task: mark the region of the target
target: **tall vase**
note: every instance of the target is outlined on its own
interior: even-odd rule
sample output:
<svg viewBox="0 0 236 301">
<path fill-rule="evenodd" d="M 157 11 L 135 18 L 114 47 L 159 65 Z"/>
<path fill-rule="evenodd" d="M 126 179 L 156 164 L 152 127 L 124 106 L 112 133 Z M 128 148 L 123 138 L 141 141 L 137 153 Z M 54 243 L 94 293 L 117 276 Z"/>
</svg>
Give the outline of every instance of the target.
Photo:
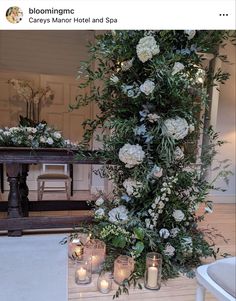
<svg viewBox="0 0 236 301">
<path fill-rule="evenodd" d="M 36 103 L 36 104 L 32 101 L 28 101 L 26 104 L 26 117 L 31 120 L 37 122 L 39 122 L 39 104 Z"/>
</svg>

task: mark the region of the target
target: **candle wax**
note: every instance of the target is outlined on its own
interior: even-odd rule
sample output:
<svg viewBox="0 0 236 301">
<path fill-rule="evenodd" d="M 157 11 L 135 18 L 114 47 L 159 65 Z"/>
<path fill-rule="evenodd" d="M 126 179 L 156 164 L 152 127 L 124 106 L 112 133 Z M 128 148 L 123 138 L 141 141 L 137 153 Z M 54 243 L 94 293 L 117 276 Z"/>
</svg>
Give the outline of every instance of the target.
<svg viewBox="0 0 236 301">
<path fill-rule="evenodd" d="M 82 267 L 78 269 L 76 273 L 77 273 L 78 278 L 80 281 L 84 281 L 86 279 L 86 275 L 87 273 L 86 269 L 85 269 Z"/>
<path fill-rule="evenodd" d="M 104 280 L 102 280 L 100 284 L 101 288 L 102 289 L 106 290 L 107 289 L 109 285 L 108 280 L 107 282 L 104 278 Z"/>
<path fill-rule="evenodd" d="M 151 266 L 153 267 L 149 267 L 148 270 L 147 281 L 147 285 L 151 288 L 155 288 L 157 285 L 158 274 L 158 270 L 157 267 Z"/>
</svg>

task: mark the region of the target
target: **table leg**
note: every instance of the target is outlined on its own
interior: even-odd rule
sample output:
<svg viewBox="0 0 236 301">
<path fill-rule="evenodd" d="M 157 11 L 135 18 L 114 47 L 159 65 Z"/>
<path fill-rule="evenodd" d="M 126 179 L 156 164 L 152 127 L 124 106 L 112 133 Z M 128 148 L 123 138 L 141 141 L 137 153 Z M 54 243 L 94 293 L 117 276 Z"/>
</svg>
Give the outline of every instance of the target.
<svg viewBox="0 0 236 301">
<path fill-rule="evenodd" d="M 27 178 L 29 169 L 29 165 L 27 164 L 22 164 L 21 167 L 19 182 L 19 189 L 21 200 L 21 204 L 22 212 L 24 217 L 28 217 L 29 215 L 29 201 L 28 197 L 29 191 L 27 184 Z"/>
<path fill-rule="evenodd" d="M 6 164 L 6 168 L 8 180 L 10 188 L 9 194 L 8 197 L 8 217 L 11 218 L 17 218 L 22 217 L 21 201 L 20 197 L 19 186 L 19 180 L 20 164 L 16 163 L 8 163 L 10 164 Z M 23 235 L 21 229 L 17 229 L 13 231 L 9 231 L 8 234 L 10 236 L 19 236 Z"/>
</svg>

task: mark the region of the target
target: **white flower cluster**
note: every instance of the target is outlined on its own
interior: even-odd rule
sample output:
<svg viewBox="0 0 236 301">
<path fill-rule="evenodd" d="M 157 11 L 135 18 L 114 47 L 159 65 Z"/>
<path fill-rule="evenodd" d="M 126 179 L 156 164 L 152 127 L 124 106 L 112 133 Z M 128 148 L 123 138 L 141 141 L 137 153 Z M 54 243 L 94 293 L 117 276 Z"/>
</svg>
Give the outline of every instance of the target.
<svg viewBox="0 0 236 301">
<path fill-rule="evenodd" d="M 125 167 L 129 168 L 133 168 L 133 167 L 142 163 L 145 156 L 145 152 L 143 151 L 141 146 L 137 144 L 136 145 L 132 145 L 128 143 L 127 142 L 119 151 L 119 158 L 124 164 L 125 162 Z"/>
<path fill-rule="evenodd" d="M 76 146 L 66 140 L 62 137 L 61 133 L 49 127 L 44 123 L 40 123 L 35 127 L 31 127 L 23 126 L 8 128 L 6 127 L 0 130 L 0 146 L 9 146 L 20 147 L 18 146 L 35 148 L 42 147 L 67 147 Z"/>
<path fill-rule="evenodd" d="M 108 224 L 110 225 L 105 226 L 101 232 L 100 234 L 102 239 L 106 239 L 105 238 L 111 235 L 116 236 L 123 235 L 127 237 L 129 237 L 129 234 L 131 234 L 124 229 L 118 225 L 112 224 Z"/>
<path fill-rule="evenodd" d="M 196 32 L 196 30 L 184 30 L 184 33 L 188 36 L 188 40 L 190 40 L 195 36 Z"/>
<path fill-rule="evenodd" d="M 115 84 L 119 82 L 119 78 L 115 75 L 113 74 L 112 76 L 111 74 L 110 81 Z"/>
<path fill-rule="evenodd" d="M 173 256 L 175 252 L 175 248 L 169 243 L 167 243 L 164 250 L 164 254 L 167 256 L 173 257 L 171 256 Z"/>
<path fill-rule="evenodd" d="M 143 186 L 142 182 L 137 181 L 130 178 L 126 179 L 123 183 L 123 186 L 126 190 L 127 194 L 130 196 L 132 195 L 136 197 L 140 197 L 140 193 L 139 191 L 142 186 Z"/>
<path fill-rule="evenodd" d="M 144 63 L 145 62 L 151 59 L 152 59 L 152 57 L 160 52 L 159 46 L 158 46 L 154 37 L 152 36 L 147 36 L 140 39 L 138 44 L 136 47 L 136 49 L 137 55 L 140 61 Z"/>
<path fill-rule="evenodd" d="M 32 102 L 36 104 L 37 104 L 42 100 L 46 101 L 47 102 L 53 99 L 54 95 L 53 91 L 48 87 L 44 89 L 40 88 L 36 89 L 33 87 L 29 81 L 13 79 L 12 79 L 8 81 L 16 91 L 19 96 L 26 102 Z"/>
<path fill-rule="evenodd" d="M 150 174 L 153 178 L 157 179 L 161 177 L 162 177 L 163 171 L 163 169 L 155 164 L 152 169 Z"/>
<path fill-rule="evenodd" d="M 176 140 L 179 140 L 184 138 L 187 136 L 189 129 L 188 123 L 187 122 L 184 118 L 176 117 L 174 118 L 166 119 L 164 122 L 163 131 L 165 135 L 171 137 Z"/>
<path fill-rule="evenodd" d="M 119 206 L 114 208 L 108 212 L 109 220 L 112 223 L 124 222 L 128 220 L 128 212 L 127 208 L 123 205 L 121 205 Z"/>
<path fill-rule="evenodd" d="M 184 153 L 181 148 L 177 146 L 174 151 L 174 159 L 176 160 L 180 160 L 184 158 Z"/>
<path fill-rule="evenodd" d="M 160 116 L 158 114 L 154 113 L 149 113 L 147 116 L 148 121 L 151 123 L 156 123 L 160 118 Z"/>
<path fill-rule="evenodd" d="M 177 182 L 177 176 L 175 177 L 171 176 L 171 177 L 166 178 L 165 182 L 162 183 L 162 186 L 160 190 L 161 194 L 162 195 L 158 195 L 154 200 L 151 206 L 152 207 L 148 209 L 148 213 L 150 216 L 150 218 L 145 218 L 146 228 L 153 230 L 155 226 L 156 227 L 159 216 L 163 211 L 164 206 L 165 208 L 165 203 L 169 201 L 169 197 L 171 193 L 172 187 L 173 189 L 173 184 Z"/>
<path fill-rule="evenodd" d="M 173 76 L 184 69 L 185 68 L 183 64 L 179 62 L 175 62 L 175 63 L 172 70 L 172 76 Z"/>
<path fill-rule="evenodd" d="M 152 93 L 155 87 L 155 83 L 152 81 L 148 79 L 140 86 L 140 91 L 144 93 L 144 94 L 148 96 L 148 95 Z"/>
<path fill-rule="evenodd" d="M 151 208 L 148 209 L 148 213 L 150 216 L 150 218 L 147 218 L 145 219 L 146 227 L 147 228 L 152 230 L 157 225 L 157 221 L 159 217 L 159 216 L 163 211 L 164 206 L 165 208 L 165 203 L 169 201 L 169 196 L 172 192 L 173 184 L 175 184 L 177 181 L 177 174 L 176 177 L 170 176 L 172 177 L 166 178 L 166 181 L 162 183 L 162 186 L 160 190 L 161 194 L 155 198 L 153 204 L 152 202 Z"/>
<path fill-rule="evenodd" d="M 193 250 L 193 245 L 192 238 L 190 237 L 184 237 L 182 240 L 181 244 L 183 249 L 184 250 L 186 254 L 191 254 Z"/>
<path fill-rule="evenodd" d="M 172 215 L 176 222 L 180 222 L 185 219 L 185 215 L 182 210 L 175 210 L 177 209 L 174 210 Z"/>
<path fill-rule="evenodd" d="M 160 237 L 164 239 L 167 239 L 170 235 L 170 233 L 168 229 L 164 228 L 162 228 L 159 232 Z"/>
</svg>

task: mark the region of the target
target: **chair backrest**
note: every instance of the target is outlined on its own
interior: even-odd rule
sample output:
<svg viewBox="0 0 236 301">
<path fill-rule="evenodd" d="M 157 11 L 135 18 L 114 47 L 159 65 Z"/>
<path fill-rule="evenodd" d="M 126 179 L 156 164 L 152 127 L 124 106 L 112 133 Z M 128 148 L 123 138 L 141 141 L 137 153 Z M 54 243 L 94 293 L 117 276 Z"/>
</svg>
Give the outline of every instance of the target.
<svg viewBox="0 0 236 301">
<path fill-rule="evenodd" d="M 53 174 L 57 173 L 68 174 L 68 164 L 60 164 L 48 163 L 44 163 L 42 166 L 42 173 L 49 173 Z"/>
</svg>

